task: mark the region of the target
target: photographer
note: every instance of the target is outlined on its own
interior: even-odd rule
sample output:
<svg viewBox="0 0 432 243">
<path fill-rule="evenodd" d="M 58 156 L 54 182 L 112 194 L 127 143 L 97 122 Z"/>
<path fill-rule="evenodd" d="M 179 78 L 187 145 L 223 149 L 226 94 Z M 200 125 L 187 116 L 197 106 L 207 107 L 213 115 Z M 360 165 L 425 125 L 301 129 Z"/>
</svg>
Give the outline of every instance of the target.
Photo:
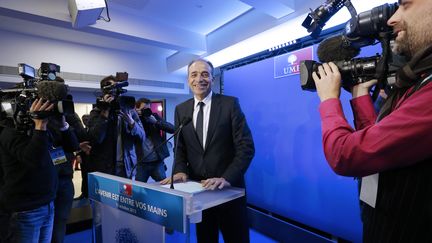
<svg viewBox="0 0 432 243">
<path fill-rule="evenodd" d="M 134 144 L 137 143 L 142 143 L 145 138 L 145 133 L 139 118 L 132 105 L 132 108 L 119 107 L 119 95 L 112 92 L 113 90 L 106 88 L 115 86 L 118 82 L 114 76 L 108 76 L 101 80 L 101 89 L 104 93 L 97 105 L 90 113 L 88 124 L 88 134 L 90 138 L 90 142 L 92 147 L 89 158 L 90 162 L 88 172 L 98 171 L 124 177 L 131 178 L 132 169 L 137 162 L 136 154 Z"/>
<path fill-rule="evenodd" d="M 85 136 L 85 131 L 77 114 L 75 112 L 70 114 L 66 114 L 62 116 L 50 116 L 48 126 L 49 133 L 55 147 L 61 146 L 64 139 L 64 132 L 59 128 L 66 122 L 69 126 L 68 130 L 70 130 L 74 137 L 74 142 L 67 147 L 64 147 L 64 152 L 66 161 L 63 163 L 56 164 L 57 174 L 59 179 L 55 202 L 54 201 L 55 210 L 53 231 L 52 240 L 53 243 L 59 242 L 63 242 L 66 231 L 66 225 L 71 211 L 74 194 L 73 175 L 73 162 L 75 158 L 74 152 L 79 151 L 80 150 L 79 143 Z M 57 82 L 64 83 L 64 81 L 61 77 L 57 76 L 56 79 Z M 72 102 L 72 97 L 69 93 L 66 98 Z"/>
<path fill-rule="evenodd" d="M 151 101 L 145 98 L 141 98 L 136 103 L 136 109 L 142 122 L 147 138 L 143 143 L 137 144 L 137 152 L 138 162 L 136 180 L 146 182 L 150 176 L 156 181 L 160 181 L 166 178 L 166 166 L 163 160 L 170 155 L 166 144 L 161 146 L 160 144 L 164 142 L 164 138 L 161 135 L 161 131 L 166 132 L 171 134 L 175 132 L 174 126 L 160 118 L 158 114 L 152 112 L 151 107 Z M 160 146 L 156 151 L 153 150 L 159 146 Z"/>
<path fill-rule="evenodd" d="M 351 102 L 355 117 L 355 131 L 347 122 L 343 114 L 340 99 L 341 75 L 335 63 L 324 63 L 313 76 L 321 102 L 319 109 L 321 114 L 324 151 L 329 165 L 338 174 L 348 176 L 363 176 L 360 198 L 364 203 L 363 216 L 363 242 L 432 242 L 432 151 L 430 147 L 432 140 L 432 80 L 432 31 L 429 27 L 432 23 L 432 0 L 414 0 L 410 1 L 401 1 L 398 10 L 388 21 L 388 25 L 393 27 L 396 36 L 394 52 L 405 56 L 410 62 L 397 72 L 396 86 L 385 102 L 378 115 L 375 112 L 368 89 L 377 82 L 371 81 L 357 85 L 352 88 L 353 98 Z"/>
<path fill-rule="evenodd" d="M 60 144 L 66 149 L 73 147 L 77 138 L 69 131 L 67 123 L 63 120 L 56 129 L 60 130 L 62 134 L 61 141 L 55 142 L 47 128 L 49 120 L 45 114 L 55 108 L 46 97 L 41 96 L 33 102 L 29 110 L 34 124 L 33 129 L 26 131 L 20 131 L 8 123 L 0 134 L 0 160 L 4 178 L 1 188 L 0 207 L 2 211 L 10 213 L 9 238 L 5 239 L 6 242 L 50 242 L 53 227 L 54 211 L 54 201 L 58 184 L 58 178 L 55 165 L 65 162 L 64 151 Z"/>
</svg>

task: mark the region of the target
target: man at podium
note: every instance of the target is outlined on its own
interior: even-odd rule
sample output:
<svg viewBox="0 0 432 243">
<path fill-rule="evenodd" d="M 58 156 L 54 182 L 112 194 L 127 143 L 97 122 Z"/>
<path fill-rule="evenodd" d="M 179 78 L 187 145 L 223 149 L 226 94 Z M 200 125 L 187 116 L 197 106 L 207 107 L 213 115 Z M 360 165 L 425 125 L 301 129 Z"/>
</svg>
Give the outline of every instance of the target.
<svg viewBox="0 0 432 243">
<path fill-rule="evenodd" d="M 228 186 L 245 187 L 244 175 L 255 153 L 252 135 L 240 106 L 237 98 L 213 93 L 211 89 L 213 82 L 213 65 L 208 61 L 200 59 L 191 62 L 188 67 L 188 84 L 195 97 L 177 106 L 175 110 L 175 122 L 177 127 L 188 118 L 192 118 L 192 122 L 185 125 L 178 139 L 177 150 L 175 157 L 174 181 L 184 181 L 188 179 L 200 181 L 205 189 L 218 190 Z M 249 233 L 246 208 L 246 198 L 243 197 L 203 211 L 202 222 L 197 224 L 197 236 L 198 242 L 218 242 L 219 229 L 221 231 L 225 242 L 249 242 Z M 165 184 L 170 183 L 170 177 L 160 183 Z"/>
</svg>

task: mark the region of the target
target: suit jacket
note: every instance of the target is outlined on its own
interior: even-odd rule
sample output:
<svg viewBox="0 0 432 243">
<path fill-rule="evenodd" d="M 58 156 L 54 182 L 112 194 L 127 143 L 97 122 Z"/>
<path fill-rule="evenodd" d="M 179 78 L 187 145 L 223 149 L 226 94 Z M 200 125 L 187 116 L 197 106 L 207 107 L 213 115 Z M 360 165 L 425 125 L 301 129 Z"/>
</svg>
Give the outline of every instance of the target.
<svg viewBox="0 0 432 243">
<path fill-rule="evenodd" d="M 215 177 L 224 177 L 232 186 L 245 187 L 244 175 L 255 153 L 254 145 L 252 136 L 244 115 L 241 109 L 237 98 L 217 94 L 213 94 L 212 99 L 208 130 L 205 149 L 201 146 L 192 122 L 183 127 L 182 131 L 178 136 L 177 153 L 175 156 L 175 166 L 174 173 L 182 172 L 188 174 L 189 178 L 193 180 L 200 180 Z M 175 110 L 175 122 L 177 128 L 186 117 L 193 118 L 194 100 L 193 98 L 183 103 L 178 105 Z"/>
</svg>

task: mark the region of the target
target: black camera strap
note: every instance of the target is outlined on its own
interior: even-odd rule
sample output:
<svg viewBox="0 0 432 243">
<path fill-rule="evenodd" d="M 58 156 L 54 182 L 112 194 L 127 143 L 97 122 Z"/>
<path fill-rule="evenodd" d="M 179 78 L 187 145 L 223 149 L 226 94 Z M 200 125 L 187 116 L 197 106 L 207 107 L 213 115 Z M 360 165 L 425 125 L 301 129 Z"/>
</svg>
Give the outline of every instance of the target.
<svg viewBox="0 0 432 243">
<path fill-rule="evenodd" d="M 416 83 L 414 87 L 407 93 L 407 97 L 411 96 L 414 93 L 419 90 L 423 87 L 427 85 L 428 83 L 432 81 L 432 71 L 425 75 L 424 76 L 426 77 L 421 80 L 421 81 Z"/>
</svg>

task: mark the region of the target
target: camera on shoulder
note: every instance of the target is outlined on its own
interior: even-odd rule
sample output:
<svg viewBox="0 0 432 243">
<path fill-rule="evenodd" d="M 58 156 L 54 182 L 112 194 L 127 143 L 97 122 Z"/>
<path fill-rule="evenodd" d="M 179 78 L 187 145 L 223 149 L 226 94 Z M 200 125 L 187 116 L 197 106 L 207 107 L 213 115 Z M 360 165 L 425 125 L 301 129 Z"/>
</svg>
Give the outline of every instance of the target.
<svg viewBox="0 0 432 243">
<path fill-rule="evenodd" d="M 14 87 L 10 89 L 0 89 L 0 120 L 8 119 L 12 121 L 17 130 L 26 131 L 32 128 L 33 124 L 32 119 L 44 119 L 53 116 L 59 116 L 63 115 L 74 114 L 74 106 L 73 101 L 67 98 L 68 88 L 63 79 L 57 76 L 57 72 L 60 72 L 60 66 L 52 63 L 42 63 L 38 71 L 30 65 L 23 63 L 18 63 L 18 74 L 23 78 L 23 82 L 19 83 Z M 30 107 L 36 98 L 50 101 L 54 106 L 53 110 L 40 112 L 30 112 Z"/>
<path fill-rule="evenodd" d="M 134 109 L 135 105 L 135 98 L 132 96 L 127 96 L 123 94 L 128 91 L 124 88 L 129 85 L 128 78 L 128 72 L 117 72 L 115 77 L 110 75 L 101 81 L 101 88 L 103 95 L 110 95 L 113 99 L 113 101 L 109 102 L 104 101 L 102 97 L 96 100 L 96 105 L 99 109 L 104 110 L 111 109 L 115 111 L 125 110 L 129 110 Z"/>
<path fill-rule="evenodd" d="M 320 62 L 334 62 L 341 74 L 342 78 L 342 86 L 347 87 L 353 86 L 361 82 L 365 82 L 375 78 L 384 85 L 389 85 L 388 78 L 393 78 L 398 68 L 395 61 L 396 57 L 393 56 L 390 49 L 390 41 L 394 39 L 393 31 L 391 27 L 387 25 L 387 22 L 398 8 L 398 4 L 384 4 L 358 14 L 349 0 L 333 0 L 327 2 L 310 13 L 303 24 L 311 34 L 313 38 L 317 38 L 322 28 L 329 19 L 340 9 L 345 5 L 349 10 L 352 18 L 346 23 L 345 28 L 341 34 L 327 38 L 319 44 L 317 52 Z M 315 91 L 316 87 L 312 77 L 312 73 L 317 71 L 321 63 L 311 60 L 305 60 L 300 63 L 300 76 L 301 86 L 303 90 Z M 372 45 L 381 43 L 382 53 L 369 57 L 353 58 L 360 53 L 360 48 Z"/>
</svg>

